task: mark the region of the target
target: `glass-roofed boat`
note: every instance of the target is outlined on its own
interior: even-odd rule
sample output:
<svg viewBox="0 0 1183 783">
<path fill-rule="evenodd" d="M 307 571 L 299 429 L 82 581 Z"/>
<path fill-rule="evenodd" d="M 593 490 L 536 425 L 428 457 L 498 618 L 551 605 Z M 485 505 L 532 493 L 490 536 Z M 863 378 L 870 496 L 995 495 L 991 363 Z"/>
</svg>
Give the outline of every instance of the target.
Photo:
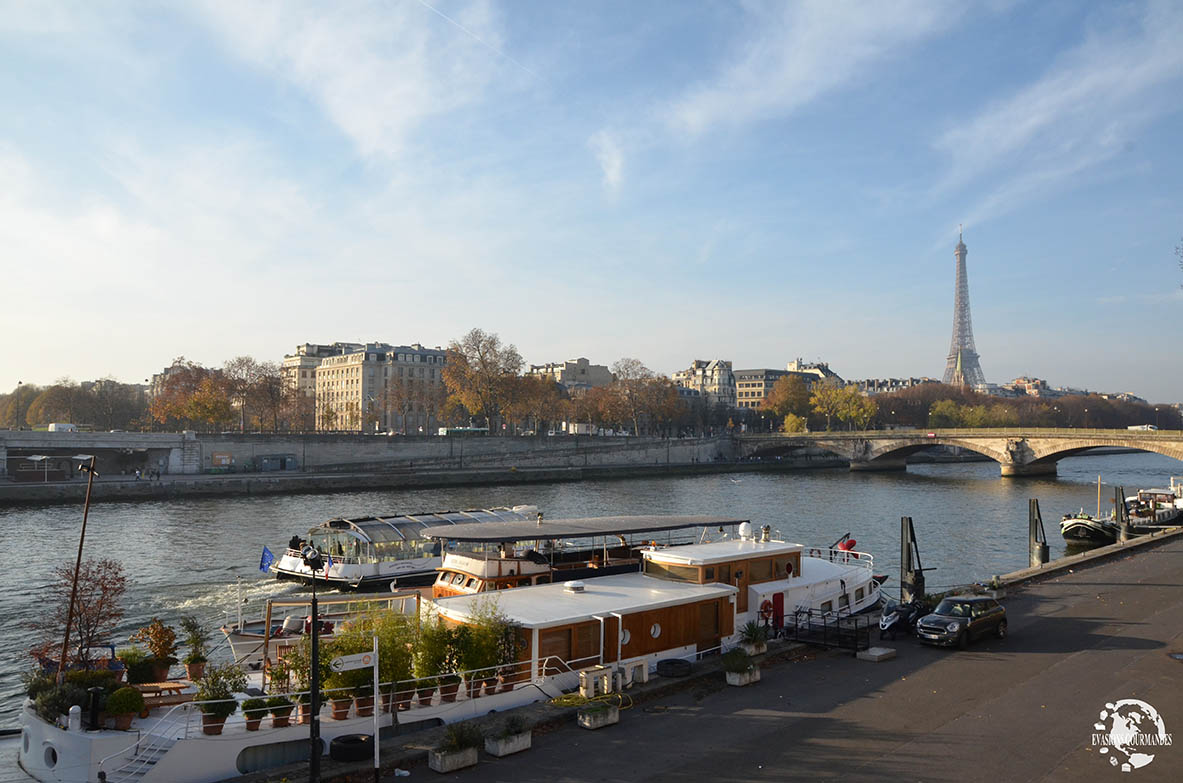
<svg viewBox="0 0 1183 783">
<path fill-rule="evenodd" d="M 519 505 L 514 507 L 331 519 L 310 529 L 305 536 L 293 535 L 284 554 L 271 567 L 278 579 L 297 579 L 307 583 L 313 580 L 343 589 L 370 589 L 395 584 L 403 586 L 433 583 L 435 570 L 441 563 L 441 543 L 422 535 L 423 529 L 449 525 L 534 519 L 539 512 L 536 506 Z M 325 557 L 326 568 L 313 574 L 300 557 L 300 551 L 306 544 L 316 547 Z M 450 542 L 451 547 L 464 545 Z"/>
</svg>

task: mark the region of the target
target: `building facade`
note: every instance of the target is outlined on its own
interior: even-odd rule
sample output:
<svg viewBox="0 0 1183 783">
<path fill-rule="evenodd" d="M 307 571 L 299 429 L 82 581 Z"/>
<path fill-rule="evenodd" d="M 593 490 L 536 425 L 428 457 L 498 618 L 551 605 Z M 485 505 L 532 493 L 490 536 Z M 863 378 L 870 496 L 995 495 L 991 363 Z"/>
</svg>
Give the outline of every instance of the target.
<svg viewBox="0 0 1183 783">
<path fill-rule="evenodd" d="M 829 368 L 828 363 L 822 362 L 804 362 L 800 357 L 787 364 L 786 370 L 793 373 L 800 373 L 813 376 L 813 383 L 822 380 L 831 380 L 837 383 L 841 384 L 845 383 L 841 377 Z"/>
<path fill-rule="evenodd" d="M 528 376 L 545 377 L 563 386 L 568 392 L 577 391 L 584 391 L 590 388 L 609 385 L 616 379 L 607 366 L 590 364 L 587 358 L 580 357 L 560 363 L 550 363 L 530 366 L 526 373 Z"/>
<path fill-rule="evenodd" d="M 731 408 L 736 407 L 736 382 L 731 361 L 717 360 L 695 360 L 689 369 L 675 372 L 672 377 L 677 386 L 698 390 L 708 404 L 713 405 L 721 403 Z"/>
<path fill-rule="evenodd" d="M 857 386 L 862 394 L 869 396 L 900 391 L 922 385 L 940 383 L 936 379 L 925 377 L 911 377 L 903 378 L 869 379 L 853 381 L 849 382 Z"/>
<path fill-rule="evenodd" d="M 281 366 L 281 374 L 287 388 L 297 391 L 308 397 L 315 397 L 316 389 L 315 370 L 325 358 L 358 352 L 365 348 L 364 344 L 338 342 L 329 345 L 313 344 L 304 344 L 297 347 L 295 353 L 284 356 Z"/>
<path fill-rule="evenodd" d="M 383 343 L 367 343 L 356 351 L 321 358 L 315 372 L 316 429 L 322 431 L 380 431 L 420 434 L 434 431 L 445 394 L 442 372 L 446 355 L 442 348 L 428 349 L 421 345 L 394 346 Z"/>
</svg>

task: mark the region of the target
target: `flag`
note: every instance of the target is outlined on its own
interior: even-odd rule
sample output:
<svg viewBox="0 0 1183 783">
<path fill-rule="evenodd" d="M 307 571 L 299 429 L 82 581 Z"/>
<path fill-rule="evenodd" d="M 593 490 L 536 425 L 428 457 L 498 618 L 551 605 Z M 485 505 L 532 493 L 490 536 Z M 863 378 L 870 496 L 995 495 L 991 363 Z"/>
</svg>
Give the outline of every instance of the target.
<svg viewBox="0 0 1183 783">
<path fill-rule="evenodd" d="M 265 544 L 263 548 L 259 566 L 259 570 L 265 573 L 269 572 L 270 566 L 276 561 L 273 554 Z"/>
<path fill-rule="evenodd" d="M 333 564 L 331 553 L 326 553 L 325 575 L 327 578 L 329 571 Z"/>
</svg>

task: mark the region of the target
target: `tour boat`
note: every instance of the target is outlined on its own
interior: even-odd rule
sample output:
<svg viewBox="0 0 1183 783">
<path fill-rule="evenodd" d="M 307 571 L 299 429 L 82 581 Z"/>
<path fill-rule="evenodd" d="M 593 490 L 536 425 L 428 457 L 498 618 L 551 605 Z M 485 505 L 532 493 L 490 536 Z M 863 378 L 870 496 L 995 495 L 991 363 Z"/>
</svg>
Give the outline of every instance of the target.
<svg viewBox="0 0 1183 783">
<path fill-rule="evenodd" d="M 1183 512 L 1183 479 L 1176 481 L 1176 477 L 1171 477 L 1169 488 L 1155 488 L 1138 490 L 1137 495 L 1126 497 L 1126 507 L 1130 525 L 1138 534 L 1150 532 L 1155 528 L 1176 524 Z"/>
<path fill-rule="evenodd" d="M 445 552 L 431 595 L 436 598 L 638 571 L 641 563 L 641 548 L 682 545 L 735 536 L 737 526 L 749 520 L 737 518 L 695 515 L 618 516 L 545 520 L 540 513 L 535 521 L 478 523 L 428 528 L 421 534 L 440 543 Z"/>
<path fill-rule="evenodd" d="M 514 507 L 367 517 L 331 519 L 309 530 L 304 537 L 293 536 L 286 551 L 271 567 L 278 579 L 298 579 L 307 583 L 313 581 L 342 589 L 370 589 L 391 585 L 404 586 L 431 583 L 435 578 L 435 569 L 441 564 L 441 551 L 438 543 L 421 536 L 424 529 L 443 525 L 533 519 L 538 510 L 535 506 L 518 505 Z M 315 546 L 325 557 L 326 569 L 313 573 L 300 557 L 300 549 L 305 545 Z"/>
<path fill-rule="evenodd" d="M 342 735 L 369 734 L 391 725 L 452 723 L 557 697 L 589 681 L 601 688 L 645 679 L 665 659 L 692 659 L 738 646 L 744 624 L 752 620 L 775 629 L 803 611 L 834 617 L 869 609 L 878 603 L 880 590 L 871 555 L 845 548 L 814 548 L 772 539 L 767 525 L 754 536 L 751 524 L 743 523 L 737 537 L 726 540 L 641 550 L 641 570 L 636 572 L 425 601 L 421 609 L 453 625 L 476 624 L 492 607 L 513 627 L 521 654 L 516 662 L 479 672 L 460 672 L 471 687 L 446 693 L 435 677 L 397 683 L 391 691 L 419 694 L 419 699 L 370 717 L 347 712 L 338 719 L 319 721 L 323 748 Z M 238 709 L 215 737 L 203 733 L 200 706 L 194 702 L 152 708 L 147 718 L 134 717 L 131 731 L 83 728 L 80 707 L 54 720 L 41 719 L 28 699 L 21 710 L 20 767 L 41 783 L 210 783 L 306 760 L 310 734 L 306 725 L 248 727 Z"/>
</svg>

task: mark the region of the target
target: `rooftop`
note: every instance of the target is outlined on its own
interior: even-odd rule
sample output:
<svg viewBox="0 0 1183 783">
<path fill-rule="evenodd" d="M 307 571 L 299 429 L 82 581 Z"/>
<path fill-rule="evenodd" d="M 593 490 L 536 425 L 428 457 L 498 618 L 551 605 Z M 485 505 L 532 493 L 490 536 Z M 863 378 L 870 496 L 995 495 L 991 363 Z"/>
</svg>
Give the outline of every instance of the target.
<svg viewBox="0 0 1183 783">
<path fill-rule="evenodd" d="M 633 515 L 567 519 L 515 521 L 494 521 L 427 528 L 421 534 L 427 537 L 442 538 L 453 541 L 503 542 L 524 540 L 582 538 L 618 534 L 665 531 L 693 527 L 711 527 L 736 525 L 749 520 L 732 516 L 682 515 Z"/>
</svg>

